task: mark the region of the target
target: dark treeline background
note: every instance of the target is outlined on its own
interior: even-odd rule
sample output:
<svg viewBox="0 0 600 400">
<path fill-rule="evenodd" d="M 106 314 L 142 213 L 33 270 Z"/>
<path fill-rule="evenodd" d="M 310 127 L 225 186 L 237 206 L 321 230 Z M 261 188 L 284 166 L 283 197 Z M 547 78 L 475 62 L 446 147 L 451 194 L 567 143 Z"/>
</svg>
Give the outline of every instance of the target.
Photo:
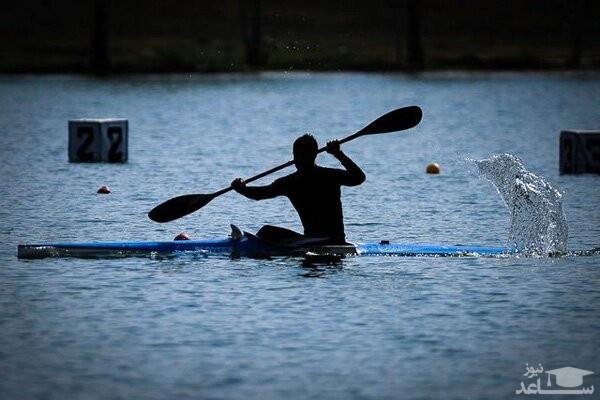
<svg viewBox="0 0 600 400">
<path fill-rule="evenodd" d="M 334 0 L 279 1 L 275 0 L 181 0 L 175 1 L 109 0 L 23 0 L 6 2 L 0 15 L 0 72 L 176 72 L 187 71 L 210 72 L 270 69 L 297 70 L 410 70 L 452 68 L 499 69 L 561 68 L 599 68 L 600 62 L 600 1 L 589 0 Z"/>
</svg>

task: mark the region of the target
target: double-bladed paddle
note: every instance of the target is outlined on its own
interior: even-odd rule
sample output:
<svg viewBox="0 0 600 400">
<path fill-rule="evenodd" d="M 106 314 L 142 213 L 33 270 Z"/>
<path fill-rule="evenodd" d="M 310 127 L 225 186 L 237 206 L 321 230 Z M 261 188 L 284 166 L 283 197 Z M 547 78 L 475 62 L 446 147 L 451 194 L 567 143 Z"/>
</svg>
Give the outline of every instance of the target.
<svg viewBox="0 0 600 400">
<path fill-rule="evenodd" d="M 420 122 L 422 117 L 422 110 L 417 106 L 411 106 L 400 108 L 387 113 L 378 118 L 357 132 L 340 140 L 339 143 L 342 144 L 362 136 L 379 134 L 400 131 L 412 128 Z M 168 200 L 153 208 L 148 214 L 149 218 L 154 221 L 162 223 L 172 221 L 194 212 L 203 207 L 215 198 L 234 189 L 230 186 L 216 192 L 208 194 L 191 194 L 179 196 Z M 290 161 L 244 180 L 245 183 L 249 183 L 259 179 L 294 164 L 294 161 Z M 317 151 L 320 153 L 326 150 L 326 145 Z"/>
</svg>

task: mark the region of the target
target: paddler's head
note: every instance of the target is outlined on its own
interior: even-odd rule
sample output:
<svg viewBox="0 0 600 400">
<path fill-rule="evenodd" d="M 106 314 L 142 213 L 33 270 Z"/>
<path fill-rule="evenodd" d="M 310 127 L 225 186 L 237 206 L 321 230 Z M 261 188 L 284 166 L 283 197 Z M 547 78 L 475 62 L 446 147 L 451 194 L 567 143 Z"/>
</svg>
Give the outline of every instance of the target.
<svg viewBox="0 0 600 400">
<path fill-rule="evenodd" d="M 318 145 L 316 140 L 311 134 L 306 134 L 296 139 L 293 145 L 293 153 L 295 166 L 299 172 L 305 172 L 315 168 L 315 161 L 318 150 Z"/>
</svg>

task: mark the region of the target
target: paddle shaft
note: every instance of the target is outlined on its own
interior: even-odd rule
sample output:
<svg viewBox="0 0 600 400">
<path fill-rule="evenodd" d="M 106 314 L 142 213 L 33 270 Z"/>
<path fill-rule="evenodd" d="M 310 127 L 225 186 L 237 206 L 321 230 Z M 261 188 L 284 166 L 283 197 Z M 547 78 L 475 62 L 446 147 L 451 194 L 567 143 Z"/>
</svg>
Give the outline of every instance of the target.
<svg viewBox="0 0 600 400">
<path fill-rule="evenodd" d="M 244 183 L 247 184 L 262 178 L 273 173 L 293 165 L 295 161 L 291 160 L 254 176 L 244 180 Z M 362 136 L 362 130 L 358 132 L 340 140 L 339 139 L 339 143 L 342 144 L 352 140 L 358 137 Z M 230 186 L 228 187 L 213 193 L 213 198 L 222 195 L 234 189 Z M 327 146 L 323 146 L 322 148 L 318 149 L 317 154 L 326 151 Z"/>
</svg>

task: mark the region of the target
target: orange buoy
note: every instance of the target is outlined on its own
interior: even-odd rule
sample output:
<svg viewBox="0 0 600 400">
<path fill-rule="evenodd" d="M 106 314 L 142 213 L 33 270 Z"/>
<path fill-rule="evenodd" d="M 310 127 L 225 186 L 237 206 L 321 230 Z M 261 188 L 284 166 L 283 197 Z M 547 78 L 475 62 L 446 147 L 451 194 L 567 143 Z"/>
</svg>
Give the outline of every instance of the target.
<svg viewBox="0 0 600 400">
<path fill-rule="evenodd" d="M 430 174 L 439 174 L 441 170 L 439 164 L 434 162 L 427 165 L 426 170 L 427 173 Z"/>
<path fill-rule="evenodd" d="M 98 195 L 99 194 L 110 194 L 111 192 L 110 188 L 108 186 L 104 185 L 97 190 Z"/>
<path fill-rule="evenodd" d="M 180 240 L 191 240 L 190 236 L 186 233 L 185 232 L 181 232 L 173 239 L 177 241 Z"/>
</svg>

